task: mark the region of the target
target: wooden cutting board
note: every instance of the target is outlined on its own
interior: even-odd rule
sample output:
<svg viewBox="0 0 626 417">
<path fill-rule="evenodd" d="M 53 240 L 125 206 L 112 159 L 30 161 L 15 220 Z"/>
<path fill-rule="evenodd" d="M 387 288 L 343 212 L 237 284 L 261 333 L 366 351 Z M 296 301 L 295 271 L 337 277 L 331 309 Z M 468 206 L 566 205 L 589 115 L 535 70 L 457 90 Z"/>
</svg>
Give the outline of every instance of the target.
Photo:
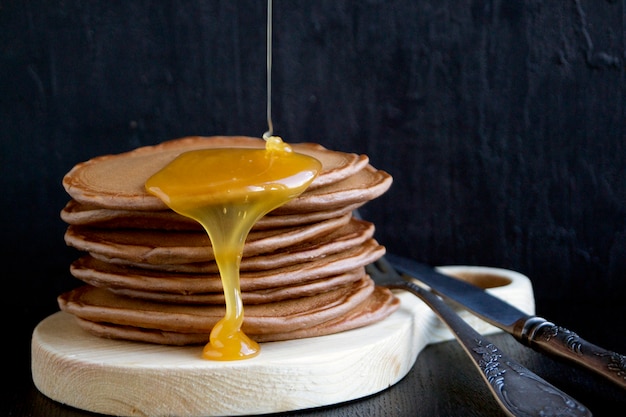
<svg viewBox="0 0 626 417">
<path fill-rule="evenodd" d="M 49 398 L 83 410 L 117 416 L 159 416 L 178 417 L 264 414 L 325 406 L 364 397 L 388 388 L 404 377 L 414 364 L 418 354 L 426 345 L 454 338 L 432 311 L 413 295 L 400 291 L 401 308 L 383 321 L 363 328 L 327 336 L 280 342 L 264 343 L 260 354 L 256 358 L 230 362 L 218 362 L 201 359 L 202 346 L 176 347 L 104 339 L 90 335 L 75 325 L 73 316 L 63 312 L 54 313 L 38 324 L 32 335 L 32 376 L 36 387 Z M 492 293 L 529 313 L 534 313 L 534 299 L 531 284 L 527 277 L 512 271 L 491 268 L 457 266 L 441 268 L 445 271 L 500 275 L 511 282 L 507 285 L 490 289 Z M 460 313 L 479 333 L 488 334 L 499 330 L 464 312 Z"/>
</svg>

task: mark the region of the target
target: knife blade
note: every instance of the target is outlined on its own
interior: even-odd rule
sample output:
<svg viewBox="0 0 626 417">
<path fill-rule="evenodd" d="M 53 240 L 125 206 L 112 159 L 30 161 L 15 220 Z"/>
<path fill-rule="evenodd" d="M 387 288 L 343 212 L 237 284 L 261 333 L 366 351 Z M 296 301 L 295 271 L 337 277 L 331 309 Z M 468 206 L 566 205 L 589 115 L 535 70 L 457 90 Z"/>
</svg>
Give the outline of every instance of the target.
<svg viewBox="0 0 626 417">
<path fill-rule="evenodd" d="M 474 285 L 444 274 L 429 266 L 408 258 L 389 254 L 385 255 L 397 270 L 427 285 L 433 293 L 469 311 L 480 318 L 510 334 L 521 343 L 539 352 L 564 360 L 572 362 L 601 376 L 626 390 L 626 356 L 597 346 L 585 340 L 574 332 L 535 315 L 530 315 Z"/>
</svg>

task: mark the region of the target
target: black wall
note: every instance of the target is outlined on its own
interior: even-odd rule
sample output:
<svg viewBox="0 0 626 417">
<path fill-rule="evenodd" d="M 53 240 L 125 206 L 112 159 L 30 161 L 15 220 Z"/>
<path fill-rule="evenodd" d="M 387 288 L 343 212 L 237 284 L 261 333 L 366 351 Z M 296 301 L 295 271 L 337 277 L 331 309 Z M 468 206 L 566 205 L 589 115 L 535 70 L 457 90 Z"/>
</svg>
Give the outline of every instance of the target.
<svg viewBox="0 0 626 417">
<path fill-rule="evenodd" d="M 337 150 L 369 154 L 372 164 L 394 175 L 392 190 L 363 209 L 363 215 L 377 224 L 376 236 L 390 251 L 433 264 L 470 264 L 510 268 L 528 275 L 533 281 L 539 311 L 563 321 L 603 306 L 624 331 L 626 278 L 626 10 L 625 1 L 398 0 L 342 1 L 274 0 L 273 116 L 275 132 L 289 142 L 312 141 Z M 55 312 L 58 292 L 79 285 L 66 270 L 77 254 L 65 246 L 59 212 L 68 199 L 61 185 L 62 176 L 76 163 L 104 153 L 114 153 L 187 135 L 260 135 L 266 131 L 266 4 L 263 0 L 226 1 L 37 1 L 8 0 L 0 3 L 0 183 L 2 190 L 2 258 L 11 295 L 4 308 Z"/>
</svg>

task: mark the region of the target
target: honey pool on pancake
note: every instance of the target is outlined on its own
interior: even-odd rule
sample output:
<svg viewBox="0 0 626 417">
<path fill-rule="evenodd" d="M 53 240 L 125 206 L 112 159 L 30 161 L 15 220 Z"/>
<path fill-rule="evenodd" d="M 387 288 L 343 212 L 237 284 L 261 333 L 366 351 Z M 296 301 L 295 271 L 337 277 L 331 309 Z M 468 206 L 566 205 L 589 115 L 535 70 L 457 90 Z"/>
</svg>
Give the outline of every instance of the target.
<svg viewBox="0 0 626 417">
<path fill-rule="evenodd" d="M 222 360 L 235 360 L 253 357 L 259 353 L 261 347 L 241 330 L 244 318 L 244 311 L 239 282 L 239 268 L 247 235 L 256 222 L 265 214 L 298 196 L 309 186 L 321 170 L 321 163 L 315 158 L 294 152 L 289 145 L 275 135 L 266 139 L 265 148 L 228 148 L 206 149 L 185 152 L 147 180 L 145 184 L 147 191 L 163 200 L 171 209 L 200 223 L 209 236 L 222 281 L 226 307 L 225 315 L 213 328 L 202 355 L 205 359 Z"/>
</svg>

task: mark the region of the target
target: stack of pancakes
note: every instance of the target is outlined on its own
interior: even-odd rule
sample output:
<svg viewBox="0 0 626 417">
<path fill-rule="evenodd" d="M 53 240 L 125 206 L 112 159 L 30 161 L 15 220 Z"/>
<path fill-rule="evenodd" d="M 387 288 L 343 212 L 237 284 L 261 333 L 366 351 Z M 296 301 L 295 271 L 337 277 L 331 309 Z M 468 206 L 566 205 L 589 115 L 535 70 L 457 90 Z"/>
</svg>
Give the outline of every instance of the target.
<svg viewBox="0 0 626 417">
<path fill-rule="evenodd" d="M 213 147 L 266 147 L 262 139 L 243 137 L 185 137 L 119 154 L 100 156 L 76 165 L 64 176 L 63 185 L 71 198 L 60 214 L 68 226 L 64 241 L 83 253 L 70 267 L 71 275 L 83 281 L 83 285 L 58 297 L 60 309 L 74 315 L 82 328 L 98 336 L 173 345 L 202 344 L 207 342 L 211 329 L 226 313 L 221 281 L 208 236 L 199 224 L 170 210 L 160 199 L 146 192 L 144 182 L 182 152 Z M 245 311 L 242 330 L 257 342 L 286 340 L 330 334 L 360 327 L 382 320 L 399 307 L 399 301 L 388 289 L 377 287 L 365 272 L 365 266 L 381 257 L 385 250 L 373 237 L 375 225 L 352 216 L 354 210 L 387 191 L 393 181 L 390 175 L 371 166 L 366 156 L 329 150 L 317 144 L 300 143 L 291 145 L 295 151 L 315 157 L 322 163 L 322 171 L 309 188 L 297 198 L 266 215 L 254 226 L 247 239 L 241 264 L 240 282 Z"/>
</svg>

